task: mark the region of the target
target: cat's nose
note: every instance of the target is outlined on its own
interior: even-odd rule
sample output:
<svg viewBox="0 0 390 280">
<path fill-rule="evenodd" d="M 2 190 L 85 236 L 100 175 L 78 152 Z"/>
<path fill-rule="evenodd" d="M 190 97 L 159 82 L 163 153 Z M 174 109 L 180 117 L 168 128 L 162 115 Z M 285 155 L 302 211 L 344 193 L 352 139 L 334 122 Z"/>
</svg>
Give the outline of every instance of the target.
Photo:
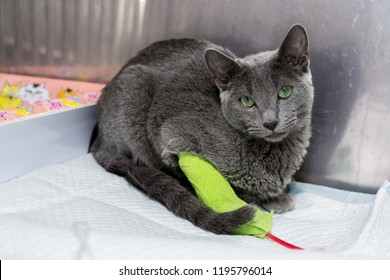
<svg viewBox="0 0 390 280">
<path fill-rule="evenodd" d="M 278 120 L 271 120 L 273 121 L 265 122 L 264 121 L 263 126 L 268 129 L 272 131 L 274 130 L 278 123 Z"/>
<path fill-rule="evenodd" d="M 278 116 L 277 118 L 277 113 L 273 110 L 268 109 L 268 110 L 265 111 L 263 115 L 263 126 L 268 129 L 272 131 L 274 130 L 277 125 L 279 121 Z"/>
</svg>

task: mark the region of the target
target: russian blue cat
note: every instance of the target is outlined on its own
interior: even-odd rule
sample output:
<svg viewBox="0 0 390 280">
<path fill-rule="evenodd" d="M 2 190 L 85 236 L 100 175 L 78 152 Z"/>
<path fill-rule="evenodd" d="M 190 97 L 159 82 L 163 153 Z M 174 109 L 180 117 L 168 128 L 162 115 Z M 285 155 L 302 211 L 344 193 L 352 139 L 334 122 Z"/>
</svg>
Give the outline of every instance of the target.
<svg viewBox="0 0 390 280">
<path fill-rule="evenodd" d="M 106 86 L 98 103 L 99 115 L 97 137 L 91 149 L 97 161 L 107 170 L 122 176 L 153 198 L 159 201 L 175 214 L 206 230 L 221 234 L 227 234 L 251 220 L 255 212 L 253 204 L 281 213 L 293 209 L 293 202 L 286 189 L 293 175 L 299 168 L 306 153 L 311 133 L 311 111 L 313 100 L 313 87 L 309 66 L 308 39 L 305 29 L 300 25 L 293 25 L 278 49 L 238 58 L 230 51 L 205 40 L 179 39 L 156 42 L 140 52 L 126 64 Z M 230 183 L 239 197 L 251 204 L 235 211 L 224 213 L 213 212 L 198 200 L 188 181 L 179 168 L 177 157 L 178 153 L 193 153 L 208 159 Z"/>
</svg>

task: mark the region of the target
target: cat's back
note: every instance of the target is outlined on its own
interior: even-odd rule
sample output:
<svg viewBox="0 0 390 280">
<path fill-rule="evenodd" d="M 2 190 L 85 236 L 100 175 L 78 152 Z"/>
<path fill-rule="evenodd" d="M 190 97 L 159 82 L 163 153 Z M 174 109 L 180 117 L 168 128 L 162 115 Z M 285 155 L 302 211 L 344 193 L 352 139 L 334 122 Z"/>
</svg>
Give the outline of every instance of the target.
<svg viewBox="0 0 390 280">
<path fill-rule="evenodd" d="M 118 76 L 131 72 L 135 69 L 139 69 L 148 76 L 149 80 L 155 88 L 164 89 L 167 87 L 171 90 L 178 91 L 190 88 L 195 91 L 197 90 L 204 91 L 215 86 L 210 73 L 206 65 L 204 56 L 206 49 L 211 48 L 216 49 L 231 57 L 235 57 L 233 53 L 224 48 L 206 40 L 184 38 L 182 39 L 174 39 L 159 41 L 152 44 L 139 52 L 135 57 L 131 58 L 118 74 Z"/>
<path fill-rule="evenodd" d="M 183 38 L 185 39 L 173 39 L 155 42 L 138 53 L 135 57 L 131 58 L 105 88 L 100 103 L 105 104 L 105 108 L 112 107 L 111 113 L 116 110 L 115 114 L 142 114 L 144 119 L 157 115 L 167 118 L 179 114 L 183 111 L 209 108 L 211 112 L 214 104 L 219 102 L 218 91 L 213 78 L 207 67 L 205 60 L 205 51 L 209 48 L 216 49 L 232 57 L 236 57 L 229 50 L 205 40 Z M 162 125 L 158 123 L 156 127 Z"/>
<path fill-rule="evenodd" d="M 135 57 L 131 58 L 125 66 L 136 65 L 142 65 L 164 70 L 171 69 L 178 69 L 173 67 L 177 67 L 181 65 L 185 66 L 189 62 L 204 66 L 204 53 L 207 48 L 214 48 L 221 49 L 221 47 L 217 46 L 209 41 L 185 38 L 181 39 L 172 39 L 155 42 L 139 52 Z"/>
<path fill-rule="evenodd" d="M 106 108 L 121 106 L 124 100 L 138 103 L 140 95 L 145 103 L 150 103 L 155 93 L 164 91 L 168 88 L 169 91 L 179 92 L 182 88 L 194 87 L 200 89 L 199 84 L 205 86 L 212 83 L 212 78 L 205 65 L 204 58 L 204 52 L 208 48 L 217 46 L 205 40 L 200 40 L 184 38 L 185 39 L 174 39 L 159 41 L 152 44 L 144 49 L 139 51 L 137 55 L 130 59 L 105 87 L 99 103 Z"/>
</svg>

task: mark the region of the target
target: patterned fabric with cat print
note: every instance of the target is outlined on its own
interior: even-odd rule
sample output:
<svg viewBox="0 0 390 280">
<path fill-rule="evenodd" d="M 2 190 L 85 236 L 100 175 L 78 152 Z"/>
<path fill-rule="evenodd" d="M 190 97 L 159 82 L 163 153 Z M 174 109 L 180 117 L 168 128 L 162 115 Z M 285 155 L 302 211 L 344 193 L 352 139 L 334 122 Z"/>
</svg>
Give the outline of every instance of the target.
<svg viewBox="0 0 390 280">
<path fill-rule="evenodd" d="M 104 84 L 82 82 L 36 77 L 32 77 L 4 74 L 0 74 L 0 123 L 6 122 L 28 117 L 34 115 L 49 113 L 53 111 L 58 111 L 76 108 L 96 103 L 100 96 L 100 90 L 103 88 Z"/>
</svg>

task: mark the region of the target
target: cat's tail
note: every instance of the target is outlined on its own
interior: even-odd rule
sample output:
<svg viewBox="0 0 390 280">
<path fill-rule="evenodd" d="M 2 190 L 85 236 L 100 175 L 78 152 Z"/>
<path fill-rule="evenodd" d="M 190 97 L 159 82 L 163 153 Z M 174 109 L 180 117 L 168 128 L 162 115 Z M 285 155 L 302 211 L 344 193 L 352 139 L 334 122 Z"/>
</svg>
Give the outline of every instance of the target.
<svg viewBox="0 0 390 280">
<path fill-rule="evenodd" d="M 146 166 L 134 164 L 130 159 L 100 151 L 93 153 L 96 160 L 108 171 L 125 177 L 131 183 L 145 192 L 153 198 L 159 201 L 177 216 L 187 219 L 195 225 L 203 229 L 219 234 L 230 234 L 240 226 L 247 223 L 252 220 L 256 212 L 255 208 L 248 205 L 234 211 L 223 213 L 218 213 L 210 209 L 206 206 L 191 192 L 181 185 L 179 181 L 161 171 Z"/>
</svg>

